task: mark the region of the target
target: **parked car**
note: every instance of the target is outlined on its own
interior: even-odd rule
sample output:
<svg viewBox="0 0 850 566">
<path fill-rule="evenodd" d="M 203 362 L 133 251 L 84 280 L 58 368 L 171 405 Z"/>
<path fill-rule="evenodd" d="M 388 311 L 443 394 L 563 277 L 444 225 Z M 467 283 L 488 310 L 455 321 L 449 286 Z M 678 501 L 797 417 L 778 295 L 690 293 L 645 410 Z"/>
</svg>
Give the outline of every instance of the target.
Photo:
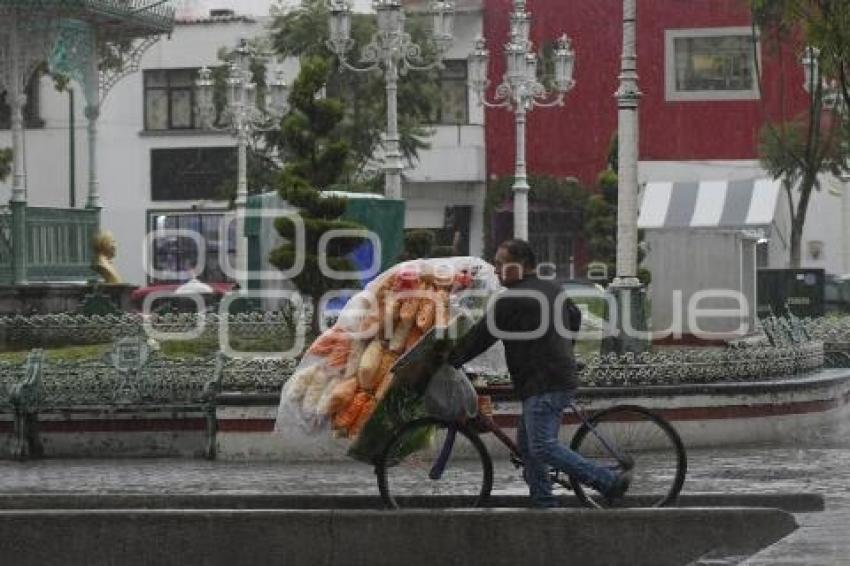
<svg viewBox="0 0 850 566">
<path fill-rule="evenodd" d="M 198 306 L 194 298 L 182 297 L 176 292 L 185 284 L 171 283 L 173 284 L 155 284 L 137 289 L 131 293 L 131 300 L 138 311 L 142 312 L 146 296 L 153 294 L 162 295 L 154 304 L 150 305 L 152 311 L 159 314 L 183 312 L 188 313 L 197 311 Z M 200 293 L 204 300 L 204 311 L 215 311 L 222 298 L 228 293 L 234 290 L 234 283 L 209 283 L 210 293 Z"/>
</svg>

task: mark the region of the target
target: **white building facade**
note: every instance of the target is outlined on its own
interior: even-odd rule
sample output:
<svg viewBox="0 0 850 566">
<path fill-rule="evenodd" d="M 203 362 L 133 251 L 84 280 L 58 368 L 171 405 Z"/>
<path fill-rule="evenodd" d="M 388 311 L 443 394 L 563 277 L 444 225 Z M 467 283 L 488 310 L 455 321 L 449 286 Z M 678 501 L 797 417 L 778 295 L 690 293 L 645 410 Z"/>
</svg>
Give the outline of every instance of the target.
<svg viewBox="0 0 850 566">
<path fill-rule="evenodd" d="M 229 206 L 220 185 L 236 175 L 235 139 L 228 133 L 200 130 L 194 112 L 195 93 L 194 84 L 199 67 L 220 65 L 219 52 L 235 47 L 240 39 L 265 35 L 270 20 L 217 12 L 217 16 L 178 21 L 171 38 L 163 38 L 143 55 L 139 72 L 130 75 L 115 86 L 103 107 L 99 123 L 98 169 L 103 205 L 101 227 L 114 233 L 119 251 L 114 263 L 126 282 L 142 286 L 163 280 L 155 270 L 180 271 L 199 266 L 196 245 L 186 238 L 159 238 L 148 247 L 153 257 L 145 259 L 145 239 L 154 227 L 191 230 L 202 235 L 206 250 L 201 278 L 214 282 L 227 279 L 218 261 L 220 246 L 235 250 L 231 241 L 221 241 L 219 230 Z M 458 12 L 456 41 L 447 56 L 447 68 L 444 74 L 442 123 L 434 124 L 429 150 L 421 152 L 419 161 L 405 170 L 403 192 L 407 208 L 405 228 L 445 229 L 447 219 L 462 220 L 470 254 L 481 254 L 483 247 L 482 217 L 485 185 L 483 114 L 469 92 L 466 77 L 466 54 L 475 36 L 481 32 L 481 8 L 468 8 Z M 78 86 L 72 85 L 75 100 L 72 110 L 67 92 L 57 92 L 50 77 L 41 77 L 32 88 L 35 106 L 25 134 L 30 206 L 85 206 L 87 171 L 86 121 L 83 113 L 84 101 Z M 289 83 L 297 76 L 297 61 L 287 61 L 283 67 Z M 8 201 L 11 194 L 11 180 L 0 184 L 0 198 Z M 11 146 L 10 132 L 0 129 L 0 147 Z"/>
<path fill-rule="evenodd" d="M 218 230 L 228 206 L 218 190 L 223 177 L 232 174 L 235 183 L 235 140 L 227 133 L 212 133 L 195 128 L 193 83 L 198 68 L 220 64 L 219 50 L 234 47 L 240 39 L 264 35 L 268 19 L 227 15 L 220 17 L 203 17 L 178 23 L 172 36 L 155 44 L 142 58 L 140 72 L 130 75 L 115 86 L 104 105 L 99 122 L 99 175 L 103 205 L 102 226 L 115 234 L 118 244 L 117 268 L 127 282 L 142 286 L 156 281 L 145 268 L 143 253 L 145 237 L 154 226 L 194 230 L 202 234 L 207 245 L 205 279 L 213 281 L 223 278 L 218 260 L 219 239 Z M 430 148 L 404 170 L 403 196 L 406 203 L 405 228 L 444 229 L 452 223 L 462 225 L 468 253 L 479 256 L 484 250 L 484 201 L 487 173 L 484 115 L 467 83 L 466 59 L 475 37 L 483 32 L 481 0 L 457 1 L 455 39 L 448 53 L 443 83 L 444 105 L 430 139 Z M 50 78 L 42 77 L 33 89 L 37 103 L 31 110 L 25 137 L 29 203 L 33 206 L 69 206 L 72 169 L 75 189 L 74 206 L 85 206 L 87 180 L 87 150 L 83 95 L 74 84 L 73 130 L 68 93 L 56 91 Z M 811 200 L 803 242 L 803 266 L 823 269 L 830 273 L 850 273 L 850 190 L 846 181 L 824 178 L 823 187 Z M 758 161 L 645 161 L 639 163 L 639 182 L 731 181 L 766 177 Z M 159 242 L 158 265 L 185 270 L 198 261 L 192 243 Z M 0 147 L 11 146 L 11 135 L 4 128 L 0 106 Z M 10 199 L 11 179 L 0 185 L 0 199 Z M 286 67 L 286 79 L 291 82 L 298 70 L 292 61 Z"/>
</svg>

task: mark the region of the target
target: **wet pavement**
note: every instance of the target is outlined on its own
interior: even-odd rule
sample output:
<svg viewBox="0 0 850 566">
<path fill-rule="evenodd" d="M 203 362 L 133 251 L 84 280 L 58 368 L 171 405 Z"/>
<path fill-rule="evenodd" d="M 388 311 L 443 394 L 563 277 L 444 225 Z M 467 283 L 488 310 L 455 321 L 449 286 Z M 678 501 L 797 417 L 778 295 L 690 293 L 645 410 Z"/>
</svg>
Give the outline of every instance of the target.
<svg viewBox="0 0 850 566">
<path fill-rule="evenodd" d="M 122 460 L 50 460 L 24 463 L 0 462 L 0 493 L 69 493 L 280 494 L 367 495 L 378 494 L 374 474 L 369 466 L 357 463 L 211 462 L 196 460 L 154 459 Z M 684 491 L 729 493 L 814 492 L 826 496 L 826 512 L 795 515 L 802 527 L 792 535 L 752 557 L 707 557 L 697 564 L 798 565 L 805 566 L 850 564 L 850 441 L 847 445 L 806 448 L 773 448 L 759 447 L 716 450 L 694 450 L 689 453 L 689 469 Z M 494 493 L 523 495 L 525 487 L 517 471 L 506 461 L 496 461 Z"/>
</svg>

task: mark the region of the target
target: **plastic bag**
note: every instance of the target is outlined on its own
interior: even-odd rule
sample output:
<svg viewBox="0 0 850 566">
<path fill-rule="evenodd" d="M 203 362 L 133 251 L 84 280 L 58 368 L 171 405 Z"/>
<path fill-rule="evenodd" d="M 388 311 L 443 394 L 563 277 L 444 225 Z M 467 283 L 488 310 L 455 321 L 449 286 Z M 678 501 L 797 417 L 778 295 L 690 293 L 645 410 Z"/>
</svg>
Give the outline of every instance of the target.
<svg viewBox="0 0 850 566">
<path fill-rule="evenodd" d="M 306 435 L 324 434 L 350 440 L 349 456 L 371 462 L 399 426 L 425 412 L 422 399 L 426 386 L 425 377 L 417 384 L 396 380 L 393 368 L 396 360 L 412 349 L 431 328 L 446 329 L 444 340 L 457 340 L 483 313 L 488 297 L 500 287 L 491 265 L 473 256 L 406 261 L 384 272 L 348 301 L 333 325 L 312 343 L 293 375 L 284 385 L 275 430 L 283 435 L 291 434 L 293 426 Z M 474 390 L 462 391 L 450 373 L 439 378 L 435 390 L 435 408 L 446 418 L 467 414 L 469 407 L 477 407 Z"/>
<path fill-rule="evenodd" d="M 476 417 L 478 410 L 477 393 L 470 381 L 463 372 L 447 364 L 443 364 L 432 377 L 425 392 L 424 399 L 425 408 L 429 415 L 447 421 L 453 421 Z"/>
</svg>

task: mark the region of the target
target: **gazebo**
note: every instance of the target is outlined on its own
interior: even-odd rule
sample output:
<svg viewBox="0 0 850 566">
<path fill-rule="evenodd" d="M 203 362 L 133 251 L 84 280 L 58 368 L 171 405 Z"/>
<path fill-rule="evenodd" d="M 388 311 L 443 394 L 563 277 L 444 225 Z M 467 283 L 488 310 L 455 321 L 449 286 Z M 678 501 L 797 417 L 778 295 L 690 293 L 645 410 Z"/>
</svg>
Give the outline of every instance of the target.
<svg viewBox="0 0 850 566">
<path fill-rule="evenodd" d="M 29 281 L 61 281 L 87 279 L 91 276 L 90 238 L 99 229 L 101 204 L 97 173 L 97 123 L 101 107 L 111 88 L 124 77 L 138 69 L 141 56 L 161 35 L 170 33 L 174 24 L 174 11 L 168 0 L 0 0 L 0 91 L 5 90 L 11 111 L 12 148 L 14 155 L 12 193 L 9 210 L 0 215 L 0 282 L 23 286 Z M 88 122 L 89 176 L 87 203 L 84 209 L 27 207 L 27 183 L 23 152 L 24 144 L 23 107 L 26 101 L 25 86 L 37 69 L 45 63 L 51 74 L 64 76 L 80 84 L 85 96 L 85 114 Z"/>
</svg>

